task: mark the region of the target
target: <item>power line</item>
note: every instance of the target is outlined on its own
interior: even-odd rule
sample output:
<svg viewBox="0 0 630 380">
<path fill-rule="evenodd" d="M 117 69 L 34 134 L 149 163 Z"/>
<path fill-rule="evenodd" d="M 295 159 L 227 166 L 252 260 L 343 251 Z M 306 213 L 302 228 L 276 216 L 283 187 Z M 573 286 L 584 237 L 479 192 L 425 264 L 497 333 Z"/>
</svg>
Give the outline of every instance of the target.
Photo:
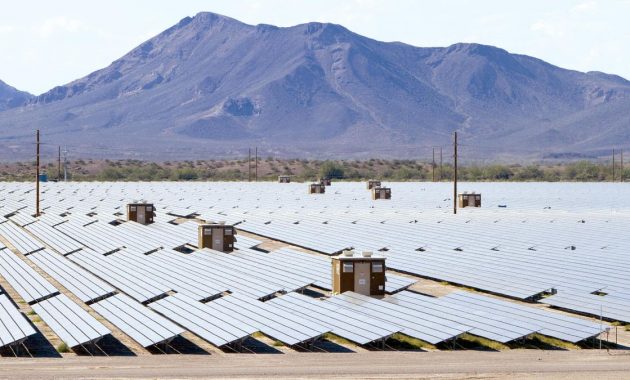
<svg viewBox="0 0 630 380">
<path fill-rule="evenodd" d="M 439 175 L 439 180 L 441 183 L 442 179 L 442 170 L 443 160 L 442 147 L 440 145 L 440 158 Z"/>
<path fill-rule="evenodd" d="M 453 210 L 454 214 L 457 214 L 457 195 L 458 197 L 457 191 L 458 169 L 458 149 L 457 132 L 454 132 L 454 145 L 453 143 L 454 151 L 454 177 L 453 200 Z"/>
<path fill-rule="evenodd" d="M 58 170 L 57 181 L 59 182 L 61 179 L 61 147 L 59 144 L 58 149 Z"/>
<path fill-rule="evenodd" d="M 615 150 L 613 147 L 612 152 L 612 182 L 615 182 Z"/>
<path fill-rule="evenodd" d="M 435 147 L 433 147 L 432 164 L 432 182 L 435 182 L 435 169 L 436 165 L 435 160 Z"/>
<path fill-rule="evenodd" d="M 67 169 L 68 165 L 67 154 L 68 152 L 67 145 L 64 149 L 63 153 L 64 155 L 64 182 L 67 182 Z"/>
</svg>

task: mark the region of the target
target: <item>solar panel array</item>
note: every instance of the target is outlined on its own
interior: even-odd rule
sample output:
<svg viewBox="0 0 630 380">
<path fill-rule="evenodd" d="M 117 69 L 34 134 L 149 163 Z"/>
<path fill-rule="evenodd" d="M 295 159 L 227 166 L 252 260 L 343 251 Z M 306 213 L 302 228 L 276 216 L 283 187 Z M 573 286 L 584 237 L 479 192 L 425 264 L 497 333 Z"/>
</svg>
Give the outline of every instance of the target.
<svg viewBox="0 0 630 380">
<path fill-rule="evenodd" d="M 105 336 L 111 333 L 105 326 L 71 300 L 66 295 L 58 295 L 58 296 L 50 298 L 33 305 L 33 309 L 52 330 L 71 348 L 97 342 Z"/>
<path fill-rule="evenodd" d="M 44 246 L 22 229 L 13 223 L 6 221 L 0 224 L 0 232 L 5 239 L 22 253 L 26 255 L 44 248 Z"/>
<path fill-rule="evenodd" d="M 115 289 L 86 270 L 63 257 L 47 250 L 43 250 L 29 255 L 29 260 L 57 281 L 85 303 L 90 303 L 113 294 Z"/>
<path fill-rule="evenodd" d="M 458 291 L 438 298 L 429 297 L 409 292 L 403 292 L 390 297 L 386 301 L 412 309 L 424 314 L 428 313 L 472 327 L 469 333 L 504 343 L 524 338 L 534 333 L 538 333 L 574 343 L 598 335 L 601 328 L 599 324 L 556 313 L 551 313 L 482 295 L 462 291 Z"/>
<path fill-rule="evenodd" d="M 3 321 L 0 324 L 0 348 L 16 345 L 27 339 L 28 337 L 36 334 L 35 330 L 27 320 L 13 304 L 6 294 L 0 293 L 0 321 Z"/>
<path fill-rule="evenodd" d="M 219 347 L 240 342 L 258 330 L 249 323 L 241 320 L 229 310 L 225 308 L 211 307 L 209 305 L 198 302 L 184 295 L 177 294 L 163 299 L 156 302 L 152 305 L 153 309 L 214 345 Z"/>
<path fill-rule="evenodd" d="M 141 304 L 127 296 L 122 294 L 118 294 L 97 302 L 92 305 L 95 311 L 111 322 L 129 336 L 144 347 L 148 347 L 165 342 L 169 342 L 176 337 L 185 331 L 169 320 L 148 309 Z"/>
<path fill-rule="evenodd" d="M 26 303 L 32 304 L 51 297 L 60 293 L 57 289 L 27 264 L 26 262 L 15 255 L 9 249 L 0 250 L 0 274 L 19 294 Z"/>
<path fill-rule="evenodd" d="M 406 291 L 418 279 L 388 271 L 386 290 L 391 295 L 382 300 L 351 293 L 317 299 L 299 293 L 308 287 L 331 290 L 330 255 L 348 248 L 376 251 L 387 257 L 387 267 L 400 272 L 455 283 L 515 298 L 535 300 L 561 308 L 630 322 L 630 286 L 627 230 L 630 220 L 624 211 L 630 208 L 630 202 L 622 198 L 624 185 L 534 184 L 460 184 L 461 188 L 482 192 L 484 207 L 452 215 L 449 185 L 445 184 L 390 183 L 394 199 L 373 201 L 362 183 L 336 183 L 322 196 L 307 196 L 304 184 L 186 183 L 52 183 L 42 184 L 42 216 L 35 219 L 31 184 L 3 183 L 0 187 L 0 276 L 37 312 L 51 329 L 71 347 L 94 343 L 111 332 L 92 315 L 99 315 L 144 347 L 165 343 L 187 330 L 218 347 L 237 345 L 257 331 L 290 346 L 304 346 L 331 332 L 358 344 L 378 343 L 399 332 L 437 345 L 467 333 L 506 343 L 537 333 L 576 342 L 601 334 L 600 324 L 469 292 L 456 292 L 438 299 Z M 238 224 L 238 229 L 320 252 L 316 255 L 291 248 L 274 248 L 268 253 L 255 248 L 261 241 L 238 234 L 235 252 L 228 254 L 197 247 L 197 224 L 192 221 L 173 223 L 174 219 L 193 216 L 203 220 Z M 0 310 L 0 344 L 16 344 L 34 333 L 19 321 L 26 321 L 17 308 L 5 306 L 4 296 Z M 156 223 L 146 226 L 131 222 L 115 222 L 124 218 L 125 204 L 143 200 L 156 203 Z"/>
<path fill-rule="evenodd" d="M 291 293 L 286 295 L 272 299 L 268 303 L 283 309 L 287 312 L 296 315 L 320 325 L 330 326 L 331 332 L 338 336 L 356 343 L 362 345 L 383 341 L 395 333 L 400 332 L 401 328 L 397 325 L 387 323 L 379 318 L 374 318 L 367 315 L 358 315 L 354 312 L 328 302 L 312 299 L 314 298 L 295 293 Z"/>
</svg>

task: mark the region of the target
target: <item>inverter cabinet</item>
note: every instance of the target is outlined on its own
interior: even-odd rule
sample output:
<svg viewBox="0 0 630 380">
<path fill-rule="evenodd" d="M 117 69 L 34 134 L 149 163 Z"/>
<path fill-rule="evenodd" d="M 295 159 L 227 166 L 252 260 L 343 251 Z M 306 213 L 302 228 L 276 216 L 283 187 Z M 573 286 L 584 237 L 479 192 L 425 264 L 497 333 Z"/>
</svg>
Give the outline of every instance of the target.
<svg viewBox="0 0 630 380">
<path fill-rule="evenodd" d="M 374 188 L 375 187 L 380 187 L 381 185 L 381 181 L 377 180 L 368 180 L 367 185 L 367 189 L 370 190 Z"/>
<path fill-rule="evenodd" d="M 391 199 L 391 190 L 390 188 L 382 187 L 375 187 L 371 189 L 372 193 L 372 199 L 375 200 L 383 199 L 384 200 Z"/>
<path fill-rule="evenodd" d="M 339 294 L 350 291 L 369 296 L 383 296 L 385 293 L 385 285 L 386 279 L 385 272 L 386 268 L 385 263 L 385 258 L 380 256 L 373 256 L 369 253 L 356 254 L 352 251 L 347 251 L 340 255 L 331 259 L 332 264 L 333 294 Z"/>
<path fill-rule="evenodd" d="M 234 244 L 236 241 L 236 230 L 234 226 L 217 223 L 212 223 L 210 224 L 201 224 L 198 228 L 198 248 L 208 248 L 219 251 L 228 253 L 234 251 Z"/>
<path fill-rule="evenodd" d="M 131 203 L 127 205 L 127 221 L 134 221 L 141 224 L 149 224 L 154 222 L 154 205 L 150 203 Z"/>
<path fill-rule="evenodd" d="M 308 193 L 311 194 L 324 194 L 325 192 L 325 185 L 324 185 L 320 183 L 313 183 L 309 185 Z"/>
<path fill-rule="evenodd" d="M 481 207 L 481 194 L 473 193 L 463 193 L 458 195 L 458 208 L 473 207 Z"/>
</svg>

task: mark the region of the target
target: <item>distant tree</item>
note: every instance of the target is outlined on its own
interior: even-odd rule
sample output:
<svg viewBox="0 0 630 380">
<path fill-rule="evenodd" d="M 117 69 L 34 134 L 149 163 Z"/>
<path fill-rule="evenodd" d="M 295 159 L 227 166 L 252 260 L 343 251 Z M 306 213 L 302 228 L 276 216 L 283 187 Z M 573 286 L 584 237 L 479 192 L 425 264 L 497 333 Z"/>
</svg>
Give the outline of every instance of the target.
<svg viewBox="0 0 630 380">
<path fill-rule="evenodd" d="M 336 163 L 332 161 L 325 161 L 320 167 L 319 173 L 321 177 L 324 177 L 340 179 L 344 178 L 344 170 L 343 166 Z"/>
<path fill-rule="evenodd" d="M 182 180 L 186 181 L 195 180 L 198 178 L 198 174 L 194 169 L 190 168 L 184 168 L 176 171 L 176 176 L 178 180 Z"/>
<path fill-rule="evenodd" d="M 495 180 L 508 180 L 512 178 L 514 174 L 511 169 L 505 166 L 501 165 L 492 165 L 485 168 L 484 172 L 486 179 Z"/>
<path fill-rule="evenodd" d="M 544 172 L 536 166 L 530 165 L 519 169 L 515 175 L 514 178 L 518 180 L 541 180 L 544 176 Z"/>
<path fill-rule="evenodd" d="M 600 171 L 602 171 L 600 166 L 594 163 L 586 161 L 580 161 L 580 162 L 569 164 L 565 170 L 565 179 L 581 181 L 592 181 L 605 178 L 605 175 Z"/>
<path fill-rule="evenodd" d="M 424 171 L 415 169 L 405 166 L 403 166 L 393 171 L 392 175 L 392 179 L 397 180 L 405 180 L 420 179 L 424 179 L 425 177 Z"/>
</svg>

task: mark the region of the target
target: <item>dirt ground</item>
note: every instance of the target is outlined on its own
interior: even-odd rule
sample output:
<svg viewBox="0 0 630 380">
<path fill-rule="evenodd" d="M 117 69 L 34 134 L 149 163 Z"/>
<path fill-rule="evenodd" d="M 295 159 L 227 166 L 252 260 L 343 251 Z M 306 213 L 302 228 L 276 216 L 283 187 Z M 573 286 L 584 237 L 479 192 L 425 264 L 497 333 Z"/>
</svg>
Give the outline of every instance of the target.
<svg viewBox="0 0 630 380">
<path fill-rule="evenodd" d="M 348 354 L 296 353 L 263 355 L 241 354 L 187 355 L 169 356 L 168 361 L 161 355 L 134 357 L 83 357 L 73 356 L 60 359 L 28 359 L 0 358 L 0 378 L 166 378 L 272 378 L 276 379 L 313 378 L 384 378 L 495 379 L 499 378 L 536 379 L 617 379 L 630 378 L 630 354 L 626 351 L 549 351 L 514 350 L 507 352 L 452 351 L 418 352 L 377 352 Z"/>
</svg>

